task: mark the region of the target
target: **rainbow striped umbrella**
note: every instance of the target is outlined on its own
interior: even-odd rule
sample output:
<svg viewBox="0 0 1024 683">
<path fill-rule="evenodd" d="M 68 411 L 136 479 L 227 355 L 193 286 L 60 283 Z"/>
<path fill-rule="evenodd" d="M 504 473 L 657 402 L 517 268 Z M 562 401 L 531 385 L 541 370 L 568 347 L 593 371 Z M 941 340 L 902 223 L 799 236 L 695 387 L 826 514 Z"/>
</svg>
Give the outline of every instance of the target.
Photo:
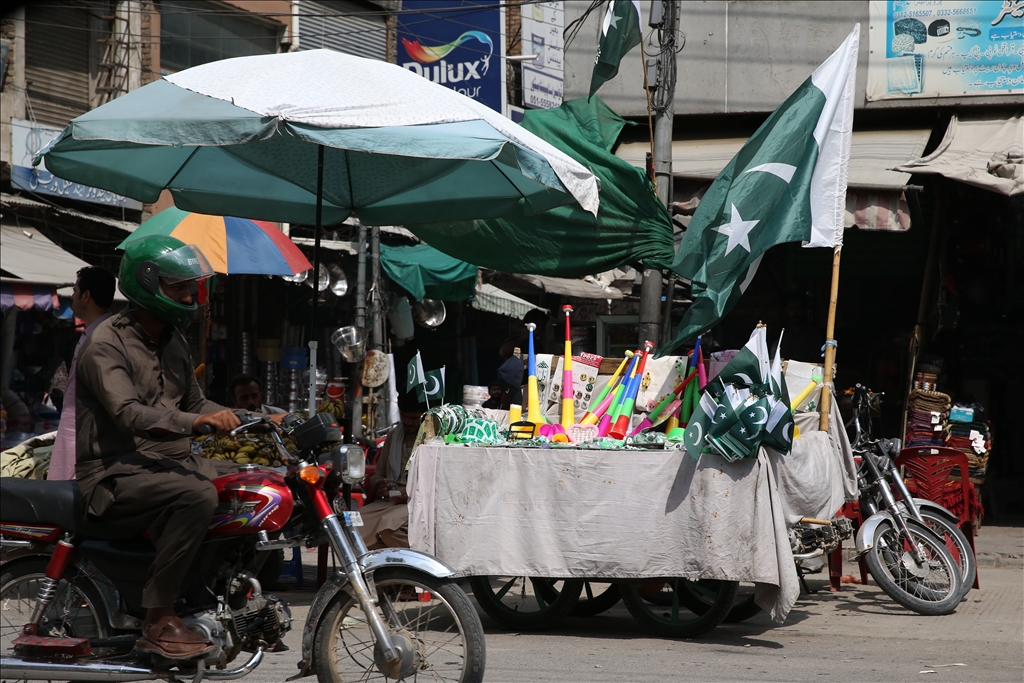
<svg viewBox="0 0 1024 683">
<path fill-rule="evenodd" d="M 168 235 L 199 247 L 210 263 L 215 272 L 222 274 L 257 274 L 290 276 L 313 268 L 297 246 L 272 223 L 241 218 L 209 215 L 189 212 L 172 207 L 157 214 L 145 222 L 117 247 L 122 249 L 130 242 L 152 235 Z"/>
</svg>

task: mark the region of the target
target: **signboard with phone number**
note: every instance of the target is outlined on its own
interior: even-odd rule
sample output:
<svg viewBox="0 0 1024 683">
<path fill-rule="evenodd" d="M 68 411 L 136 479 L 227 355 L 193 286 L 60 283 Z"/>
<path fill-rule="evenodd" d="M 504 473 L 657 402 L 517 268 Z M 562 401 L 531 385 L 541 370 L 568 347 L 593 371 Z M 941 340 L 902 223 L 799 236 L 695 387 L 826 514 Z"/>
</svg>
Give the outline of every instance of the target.
<svg viewBox="0 0 1024 683">
<path fill-rule="evenodd" d="M 1024 0 L 871 0 L 869 19 L 869 62 L 866 99 L 872 101 L 891 99 L 1024 94 Z"/>
</svg>

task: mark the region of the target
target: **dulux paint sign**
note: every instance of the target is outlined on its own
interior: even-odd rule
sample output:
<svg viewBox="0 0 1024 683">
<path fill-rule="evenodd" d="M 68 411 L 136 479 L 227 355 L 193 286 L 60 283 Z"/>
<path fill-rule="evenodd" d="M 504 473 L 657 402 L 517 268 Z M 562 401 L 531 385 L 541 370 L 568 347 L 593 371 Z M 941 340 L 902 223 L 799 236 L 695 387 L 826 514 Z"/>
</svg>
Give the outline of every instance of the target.
<svg viewBox="0 0 1024 683">
<path fill-rule="evenodd" d="M 504 51 L 504 11 L 498 0 L 418 0 L 404 4 L 405 11 L 398 15 L 397 30 L 399 40 L 397 48 L 398 64 L 434 82 L 457 91 L 503 114 L 506 101 Z"/>
</svg>

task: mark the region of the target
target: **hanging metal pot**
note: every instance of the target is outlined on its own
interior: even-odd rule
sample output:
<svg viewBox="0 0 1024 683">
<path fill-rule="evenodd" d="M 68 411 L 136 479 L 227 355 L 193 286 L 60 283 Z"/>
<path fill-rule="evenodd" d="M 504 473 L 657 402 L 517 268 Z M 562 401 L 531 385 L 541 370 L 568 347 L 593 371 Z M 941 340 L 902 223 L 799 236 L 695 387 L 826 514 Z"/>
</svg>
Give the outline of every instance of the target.
<svg viewBox="0 0 1024 683">
<path fill-rule="evenodd" d="M 434 329 L 440 326 L 445 321 L 446 315 L 446 309 L 444 304 L 441 300 L 427 299 L 422 299 L 414 304 L 413 309 L 413 316 L 417 324 L 429 329 Z"/>
<path fill-rule="evenodd" d="M 331 337 L 331 341 L 336 347 L 345 361 L 352 363 L 362 360 L 366 354 L 366 342 L 368 334 L 366 329 L 353 326 L 347 326 L 336 329 Z"/>
</svg>

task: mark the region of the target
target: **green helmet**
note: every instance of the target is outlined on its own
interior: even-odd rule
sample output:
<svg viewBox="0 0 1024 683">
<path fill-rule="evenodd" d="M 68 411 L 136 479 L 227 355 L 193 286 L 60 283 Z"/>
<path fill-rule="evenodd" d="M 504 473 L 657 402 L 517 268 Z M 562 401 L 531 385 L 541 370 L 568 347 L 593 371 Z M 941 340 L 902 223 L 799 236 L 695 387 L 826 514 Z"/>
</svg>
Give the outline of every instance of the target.
<svg viewBox="0 0 1024 683">
<path fill-rule="evenodd" d="M 160 280 L 172 284 L 206 278 L 215 274 L 206 258 L 195 245 L 188 245 L 173 237 L 162 235 L 153 235 L 127 243 L 119 272 L 119 289 L 131 302 L 154 315 L 166 323 L 184 329 L 191 321 L 197 309 L 195 301 L 187 305 L 176 302 L 167 296 L 160 287 Z"/>
</svg>

